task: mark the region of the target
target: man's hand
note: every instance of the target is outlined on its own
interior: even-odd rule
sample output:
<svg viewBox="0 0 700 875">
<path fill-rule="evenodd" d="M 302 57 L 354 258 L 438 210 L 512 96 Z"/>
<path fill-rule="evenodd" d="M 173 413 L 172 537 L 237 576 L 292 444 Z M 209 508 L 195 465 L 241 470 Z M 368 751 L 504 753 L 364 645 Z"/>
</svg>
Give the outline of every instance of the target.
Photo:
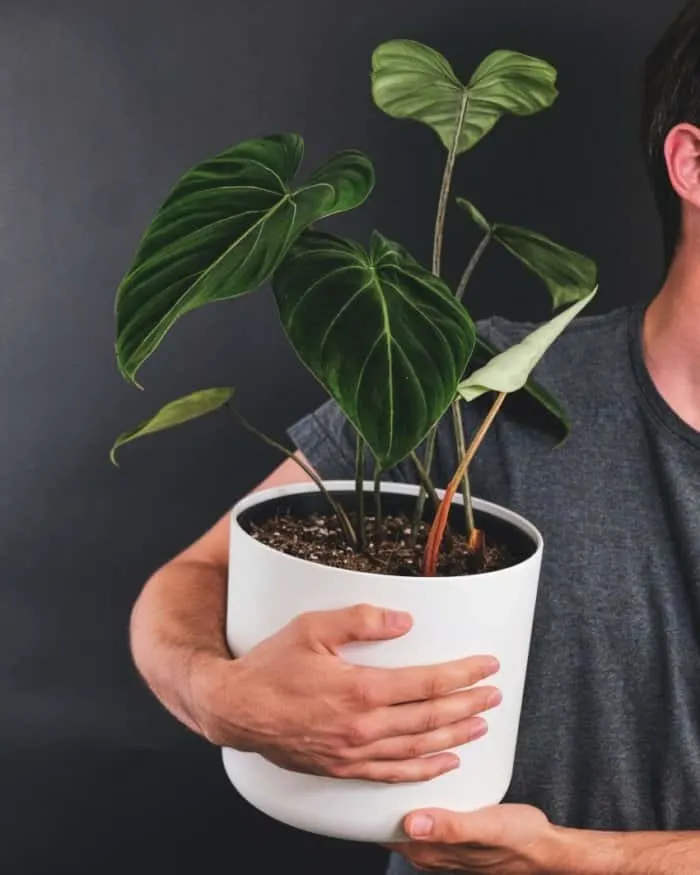
<svg viewBox="0 0 700 875">
<path fill-rule="evenodd" d="M 414 812 L 404 820 L 404 829 L 413 842 L 391 846 L 419 869 L 463 872 L 472 875 L 483 873 L 497 873 L 501 875 L 549 875 L 572 871 L 565 865 L 557 830 L 540 811 L 533 807 L 518 805 L 501 805 L 466 814 L 434 809 Z"/>
<path fill-rule="evenodd" d="M 482 686 L 465 690 L 499 670 L 495 658 L 475 656 L 437 666 L 389 669 L 353 666 L 338 656 L 337 649 L 348 642 L 389 640 L 406 634 L 411 627 L 411 616 L 362 604 L 348 609 L 304 614 L 236 661 L 204 656 L 192 666 L 191 686 L 196 720 L 203 734 L 215 744 L 258 753 L 286 769 L 314 774 L 392 783 L 430 780 L 460 765 L 456 755 L 442 752 L 482 736 L 487 730 L 486 722 L 476 715 L 500 704 L 500 694 L 494 687 Z"/>
</svg>

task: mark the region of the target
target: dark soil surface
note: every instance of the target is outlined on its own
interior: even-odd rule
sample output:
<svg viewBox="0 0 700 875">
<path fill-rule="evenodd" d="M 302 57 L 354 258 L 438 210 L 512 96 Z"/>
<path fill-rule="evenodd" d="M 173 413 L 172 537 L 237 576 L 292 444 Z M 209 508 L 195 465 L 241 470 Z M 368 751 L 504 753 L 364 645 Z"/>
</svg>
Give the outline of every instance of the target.
<svg viewBox="0 0 700 875">
<path fill-rule="evenodd" d="M 287 515 L 276 516 L 259 525 L 253 524 L 250 531 L 252 537 L 269 546 L 287 554 L 323 565 L 358 571 L 403 576 L 422 576 L 422 557 L 429 530 L 429 523 L 421 523 L 415 545 L 410 541 L 410 523 L 406 516 L 388 516 L 383 519 L 380 538 L 376 538 L 374 518 L 370 516 L 366 519 L 367 543 L 365 551 L 354 551 L 346 542 L 335 515 L 315 514 L 304 520 Z M 482 549 L 477 552 L 469 551 L 465 538 L 455 534 L 443 545 L 438 566 L 437 576 L 455 576 L 480 573 L 504 568 L 516 563 L 506 545 L 489 542 L 487 532 Z"/>
</svg>

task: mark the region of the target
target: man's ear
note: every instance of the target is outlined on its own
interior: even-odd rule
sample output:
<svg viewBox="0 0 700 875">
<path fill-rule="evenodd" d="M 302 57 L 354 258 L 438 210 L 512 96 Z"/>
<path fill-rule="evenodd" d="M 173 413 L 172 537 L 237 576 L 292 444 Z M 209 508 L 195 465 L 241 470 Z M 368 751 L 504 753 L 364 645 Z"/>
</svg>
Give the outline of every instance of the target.
<svg viewBox="0 0 700 875">
<path fill-rule="evenodd" d="M 700 128 L 690 124 L 684 123 L 678 125 L 671 130 L 666 138 L 664 150 L 669 179 L 673 188 L 680 199 L 700 209 Z"/>
</svg>

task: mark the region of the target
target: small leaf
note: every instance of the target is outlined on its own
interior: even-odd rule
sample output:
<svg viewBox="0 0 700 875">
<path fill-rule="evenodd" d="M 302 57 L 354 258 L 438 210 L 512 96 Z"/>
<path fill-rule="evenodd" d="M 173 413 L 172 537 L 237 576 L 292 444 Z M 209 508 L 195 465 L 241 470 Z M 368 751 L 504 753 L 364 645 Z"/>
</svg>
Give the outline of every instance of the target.
<svg viewBox="0 0 700 875">
<path fill-rule="evenodd" d="M 554 242 L 541 234 L 518 227 L 499 223 L 491 224 L 473 204 L 462 198 L 457 198 L 457 202 L 477 225 L 544 281 L 551 296 L 554 309 L 579 300 L 589 294 L 597 286 L 597 267 L 595 262 L 583 255 Z"/>
<path fill-rule="evenodd" d="M 387 469 L 408 456 L 450 406 L 473 350 L 476 332 L 469 316 L 442 281 L 420 266 L 402 247 L 374 232 L 369 253 L 357 244 L 331 235 L 308 232 L 300 238 L 276 272 L 273 287 L 284 329 L 301 360 L 325 387 L 366 442 L 382 467 Z"/>
<path fill-rule="evenodd" d="M 408 40 L 394 40 L 378 46 L 372 57 L 372 91 L 375 104 L 390 116 L 422 122 L 433 128 L 447 149 L 451 148 L 457 135 L 457 154 L 473 148 L 505 114 L 524 116 L 539 112 L 551 106 L 558 95 L 556 87 L 557 72 L 548 62 L 519 53 L 503 50 L 497 51 L 488 56 L 475 72 L 468 84 L 462 84 L 447 60 L 438 52 L 420 43 Z"/>
<path fill-rule="evenodd" d="M 116 452 L 119 447 L 134 440 L 154 433 L 172 428 L 215 411 L 222 407 L 230 400 L 234 393 L 234 388 L 212 388 L 198 391 L 170 402 L 164 406 L 153 416 L 143 422 L 133 430 L 122 433 L 115 441 L 110 454 L 111 461 L 116 465 Z"/>
<path fill-rule="evenodd" d="M 540 277 L 548 288 L 555 309 L 579 300 L 590 293 L 597 283 L 597 267 L 595 262 L 581 254 L 566 248 L 537 233 L 519 227 L 497 224 L 494 228 L 494 238 L 528 268 Z"/>
<path fill-rule="evenodd" d="M 231 299 L 259 287 L 270 276 L 296 238 L 315 221 L 362 204 L 373 188 L 374 176 L 371 162 L 359 152 L 341 152 L 315 173 L 307 184 L 294 189 L 293 182 L 303 156 L 303 141 L 295 133 L 250 140 L 225 151 L 184 174 L 154 218 L 143 239 L 131 267 L 119 286 L 116 303 L 117 333 L 116 349 L 118 365 L 125 378 L 133 382 L 138 368 L 152 354 L 175 321 L 187 312 L 211 302 Z"/>
<path fill-rule="evenodd" d="M 492 233 L 492 226 L 484 216 L 473 203 L 463 198 L 458 197 L 456 200 L 457 204 L 464 209 L 472 220 L 480 229 L 486 233 Z"/>
<path fill-rule="evenodd" d="M 568 436 L 571 429 L 571 423 L 567 412 L 555 397 L 530 376 L 524 387 L 525 391 L 557 420 L 562 427 L 562 443 Z M 481 336 L 477 334 L 475 353 L 474 358 L 484 359 L 488 362 L 502 353 L 495 347 Z"/>
<path fill-rule="evenodd" d="M 511 393 L 522 389 L 536 366 L 545 353 L 570 323 L 590 302 L 597 292 L 597 288 L 586 297 L 538 328 L 523 340 L 508 349 L 474 372 L 465 380 L 461 382 L 458 388 L 459 395 L 466 401 L 470 402 L 490 391 L 501 393 Z"/>
</svg>

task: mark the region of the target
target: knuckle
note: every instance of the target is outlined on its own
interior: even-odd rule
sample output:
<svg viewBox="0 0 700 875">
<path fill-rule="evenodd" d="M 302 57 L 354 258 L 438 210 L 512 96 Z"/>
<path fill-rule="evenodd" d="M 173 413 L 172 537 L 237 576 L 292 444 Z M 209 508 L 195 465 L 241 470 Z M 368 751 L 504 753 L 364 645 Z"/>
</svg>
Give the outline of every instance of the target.
<svg viewBox="0 0 700 875">
<path fill-rule="evenodd" d="M 292 622 L 296 632 L 304 639 L 311 637 L 316 627 L 318 620 L 318 612 L 306 612 L 297 616 Z"/>
<path fill-rule="evenodd" d="M 440 728 L 442 721 L 442 712 L 440 708 L 435 705 L 426 709 L 425 716 L 423 722 L 423 732 L 432 732 Z"/>
<path fill-rule="evenodd" d="M 350 748 L 363 746 L 369 742 L 369 732 L 365 723 L 358 719 L 352 719 L 347 728 L 345 734 L 346 741 Z"/>
<path fill-rule="evenodd" d="M 375 682 L 362 671 L 357 677 L 354 686 L 354 699 L 357 704 L 365 710 L 370 710 L 379 706 L 379 692 Z"/>
<path fill-rule="evenodd" d="M 362 632 L 370 630 L 375 626 L 378 612 L 376 608 L 366 603 L 361 603 L 356 605 L 351 609 L 353 614 L 353 619 L 359 631 Z"/>
</svg>

